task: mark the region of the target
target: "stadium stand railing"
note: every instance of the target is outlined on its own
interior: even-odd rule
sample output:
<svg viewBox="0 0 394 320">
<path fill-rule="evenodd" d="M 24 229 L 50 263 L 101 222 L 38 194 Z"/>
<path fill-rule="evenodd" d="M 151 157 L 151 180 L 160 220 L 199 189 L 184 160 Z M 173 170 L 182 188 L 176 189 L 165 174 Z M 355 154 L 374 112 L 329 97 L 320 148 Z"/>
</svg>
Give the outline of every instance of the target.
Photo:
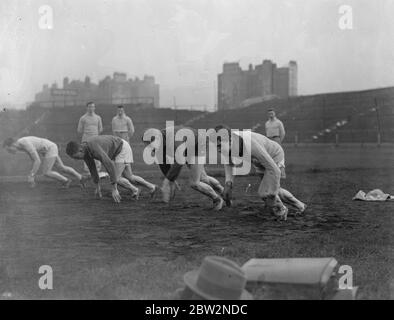
<svg viewBox="0 0 394 320">
<path fill-rule="evenodd" d="M 236 129 L 252 129 L 258 132 L 264 133 L 268 110 L 273 107 L 279 118 L 283 121 L 286 131 L 285 143 L 334 143 L 338 142 L 355 143 L 377 142 L 378 133 L 382 142 L 394 142 L 394 87 L 380 89 L 352 92 L 321 94 L 310 96 L 302 96 L 285 99 L 277 99 L 258 103 L 245 108 L 239 109 L 224 110 L 209 114 L 199 121 L 195 121 L 192 125 L 198 128 L 210 128 L 222 123 Z"/>
</svg>

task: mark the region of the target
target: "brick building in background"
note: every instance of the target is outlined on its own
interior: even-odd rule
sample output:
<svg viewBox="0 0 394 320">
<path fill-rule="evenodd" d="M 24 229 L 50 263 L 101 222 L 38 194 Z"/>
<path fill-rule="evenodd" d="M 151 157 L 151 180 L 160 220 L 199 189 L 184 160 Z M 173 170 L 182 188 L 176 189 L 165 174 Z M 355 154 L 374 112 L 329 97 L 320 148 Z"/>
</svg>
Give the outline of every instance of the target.
<svg viewBox="0 0 394 320">
<path fill-rule="evenodd" d="M 222 73 L 218 75 L 218 110 L 231 109 L 242 107 L 244 101 L 248 99 L 255 98 L 269 99 L 274 97 L 285 98 L 297 95 L 297 63 L 291 60 L 287 66 L 278 68 L 271 60 L 264 60 L 263 63 L 254 67 L 250 64 L 248 70 L 242 70 L 238 62 L 228 63 L 224 63 Z"/>
<path fill-rule="evenodd" d="M 59 89 L 56 83 L 52 84 L 51 87 L 44 85 L 42 91 L 35 95 L 35 103 L 45 107 L 56 107 L 85 104 L 88 101 L 94 101 L 98 103 L 109 104 L 137 104 L 148 105 L 152 104 L 154 107 L 158 108 L 160 104 L 160 91 L 159 84 L 156 84 L 154 76 L 146 76 L 142 79 L 137 78 L 133 79 L 127 79 L 126 73 L 115 72 L 112 78 L 109 76 L 106 77 L 97 84 L 91 82 L 89 77 L 86 77 L 84 81 L 76 80 L 69 81 L 66 76 L 63 80 L 63 87 Z"/>
</svg>

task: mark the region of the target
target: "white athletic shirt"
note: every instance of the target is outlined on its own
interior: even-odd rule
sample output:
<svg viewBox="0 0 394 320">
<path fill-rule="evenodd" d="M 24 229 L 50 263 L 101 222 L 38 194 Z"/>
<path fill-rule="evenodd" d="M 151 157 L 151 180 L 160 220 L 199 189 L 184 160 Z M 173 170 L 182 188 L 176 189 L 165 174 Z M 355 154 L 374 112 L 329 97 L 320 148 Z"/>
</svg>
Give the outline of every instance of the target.
<svg viewBox="0 0 394 320">
<path fill-rule="evenodd" d="M 250 139 L 265 149 L 269 155 L 274 161 L 277 164 L 281 164 L 284 168 L 284 155 L 283 148 L 276 142 L 272 140 L 261 134 L 253 132 L 249 132 L 239 131 L 234 133 L 243 138 L 245 147 L 247 152 L 253 157 L 256 151 L 252 149 L 253 150 L 248 150 L 251 143 Z"/>
<path fill-rule="evenodd" d="M 91 116 L 87 113 L 81 117 L 78 124 L 78 128 L 77 131 L 82 134 L 82 142 L 86 142 L 88 138 L 99 135 L 102 132 L 103 128 L 102 124 L 102 120 L 100 116 L 94 113 Z"/>
<path fill-rule="evenodd" d="M 274 120 L 269 120 L 265 123 L 266 135 L 271 138 L 274 137 L 278 137 L 283 138 L 285 134 L 284 126 L 283 125 L 282 121 L 276 118 L 272 119 Z"/>
<path fill-rule="evenodd" d="M 279 144 L 269 139 L 263 135 L 249 131 L 244 132 L 242 131 L 233 133 L 243 138 L 244 146 L 245 151 L 242 158 L 244 159 L 248 159 L 255 164 L 264 168 L 264 176 L 261 183 L 259 191 L 261 196 L 277 195 L 280 187 L 281 171 L 278 164 L 282 161 L 284 164 L 284 154 L 283 150 Z M 237 174 L 235 168 L 225 165 L 225 171 L 226 181 L 231 180 L 231 176 Z M 233 141 L 232 144 L 236 142 Z"/>
<path fill-rule="evenodd" d="M 49 150 L 54 148 L 57 145 L 48 139 L 31 136 L 26 136 L 28 137 L 23 137 L 17 140 L 17 144 L 25 150 L 30 153 L 31 153 L 35 151 L 39 154 L 42 155 L 46 155 Z"/>
</svg>

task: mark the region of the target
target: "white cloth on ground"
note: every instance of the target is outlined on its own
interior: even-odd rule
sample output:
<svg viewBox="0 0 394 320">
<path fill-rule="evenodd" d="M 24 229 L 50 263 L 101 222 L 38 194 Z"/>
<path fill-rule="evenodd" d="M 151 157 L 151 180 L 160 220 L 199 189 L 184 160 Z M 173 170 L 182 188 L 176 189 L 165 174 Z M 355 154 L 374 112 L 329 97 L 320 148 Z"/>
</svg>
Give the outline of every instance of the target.
<svg viewBox="0 0 394 320">
<path fill-rule="evenodd" d="M 367 193 L 361 190 L 357 192 L 357 193 L 353 198 L 352 200 L 365 201 L 394 201 L 394 196 L 385 193 L 381 190 L 379 189 L 376 189 L 372 190 Z"/>
</svg>

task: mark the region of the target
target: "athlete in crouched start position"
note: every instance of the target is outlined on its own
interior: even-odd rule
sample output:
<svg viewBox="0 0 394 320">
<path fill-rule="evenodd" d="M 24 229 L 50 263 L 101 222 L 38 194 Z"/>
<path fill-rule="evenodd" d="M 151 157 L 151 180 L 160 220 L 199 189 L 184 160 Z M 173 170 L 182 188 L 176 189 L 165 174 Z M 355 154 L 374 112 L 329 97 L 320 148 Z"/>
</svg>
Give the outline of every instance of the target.
<svg viewBox="0 0 394 320">
<path fill-rule="evenodd" d="M 53 170 L 53 167 L 57 167 L 61 171 L 76 178 L 83 187 L 84 183 L 84 178 L 75 170 L 69 166 L 65 166 L 59 155 L 57 144 L 47 139 L 33 136 L 27 136 L 17 139 L 9 138 L 4 141 L 3 146 L 10 154 L 15 154 L 19 151 L 28 154 L 33 163 L 33 166 L 28 177 L 28 181 L 33 188 L 35 185 L 35 177 L 42 163 L 42 171 L 45 176 L 63 183 L 63 187 L 68 188 L 71 183 L 71 180 L 57 172 Z M 40 159 L 40 155 L 42 156 L 42 160 Z"/>
<path fill-rule="evenodd" d="M 306 210 L 306 205 L 293 196 L 290 192 L 280 187 L 280 179 L 285 177 L 284 151 L 278 143 L 269 139 L 263 135 L 254 132 L 246 131 L 233 131 L 225 125 L 220 125 L 215 128 L 215 135 L 210 136 L 211 141 L 218 138 L 217 133 L 221 130 L 226 130 L 230 141 L 221 141 L 217 142 L 218 150 L 231 155 L 230 160 L 235 156 L 230 152 L 235 149 L 242 153 L 239 158 L 243 160 L 250 161 L 255 168 L 257 173 L 261 178 L 261 182 L 258 191 L 259 195 L 265 203 L 266 207 L 276 216 L 285 220 L 287 219 L 288 209 L 283 203 L 287 204 L 296 209 L 298 213 L 302 213 Z M 224 198 L 227 204 L 231 202 L 234 177 L 234 161 L 230 161 L 229 163 L 224 165 L 225 173 L 225 183 Z M 241 144 L 235 147 L 235 143 Z M 242 154 L 243 150 L 247 154 Z"/>
<path fill-rule="evenodd" d="M 128 142 L 119 137 L 108 135 L 102 135 L 89 138 L 81 144 L 74 142 L 69 142 L 66 149 L 66 153 L 72 158 L 80 160 L 84 160 L 90 171 L 93 181 L 96 185 L 96 189 L 95 193 L 100 199 L 102 196 L 99 177 L 95 163 L 95 159 L 99 161 L 104 165 L 109 175 L 112 186 L 112 196 L 115 202 L 119 203 L 122 200 L 117 188 L 118 184 L 131 192 L 133 198 L 138 199 L 140 190 L 131 183 L 136 183 L 149 189 L 152 198 L 159 189 L 158 186 L 148 182 L 141 177 L 133 174 L 131 167 L 133 160 L 133 155 L 132 150 Z"/>
<path fill-rule="evenodd" d="M 150 144 L 151 149 L 159 162 L 159 166 L 164 176 L 162 187 L 163 201 L 167 203 L 174 198 L 175 192 L 177 185 L 176 181 L 184 164 L 189 168 L 189 184 L 191 188 L 209 197 L 213 202 L 213 208 L 218 211 L 222 209 L 224 202 L 222 196 L 224 189 L 218 180 L 208 175 L 205 169 L 205 151 L 198 147 L 198 135 L 197 130 L 189 127 L 179 126 L 170 126 L 160 131 L 160 137 L 155 137 L 150 141 L 143 141 L 147 144 Z M 183 129 L 188 130 L 194 137 L 194 139 L 185 139 L 182 141 L 175 141 L 175 139 L 168 139 L 165 137 L 174 137 L 176 132 Z M 177 150 L 182 144 L 185 150 L 185 163 L 183 164 L 176 161 L 176 157 L 168 151 L 171 150 Z M 187 154 L 187 150 L 191 150 L 195 150 L 194 154 Z M 162 154 L 158 156 L 160 148 Z M 157 139 L 156 143 L 153 139 Z"/>
</svg>

